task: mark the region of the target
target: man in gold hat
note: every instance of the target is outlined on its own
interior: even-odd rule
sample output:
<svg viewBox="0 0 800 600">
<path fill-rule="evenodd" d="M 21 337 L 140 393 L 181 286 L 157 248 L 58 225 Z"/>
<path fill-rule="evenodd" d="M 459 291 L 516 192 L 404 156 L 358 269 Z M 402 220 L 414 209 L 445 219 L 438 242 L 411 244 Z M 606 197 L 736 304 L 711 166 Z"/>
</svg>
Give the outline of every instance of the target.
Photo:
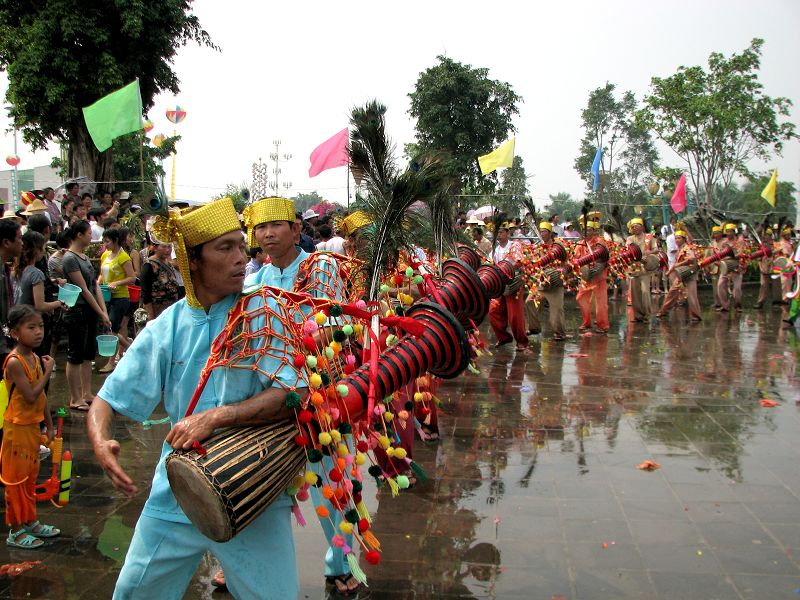
<svg viewBox="0 0 800 600">
<path fill-rule="evenodd" d="M 651 278 L 650 272 L 646 270 L 644 263 L 651 254 L 656 254 L 658 250 L 655 241 L 650 233 L 645 233 L 643 218 L 635 217 L 629 222 L 631 233 L 626 240 L 626 244 L 632 244 L 638 246 L 642 253 L 642 261 L 632 266 L 630 277 L 631 317 L 634 322 L 645 322 L 649 320 L 652 311 L 650 294 Z"/>
<path fill-rule="evenodd" d="M 777 246 L 779 256 L 784 256 L 790 259 L 794 256 L 796 249 L 792 239 L 793 231 L 792 226 L 784 226 L 781 230 L 780 234 L 781 236 Z M 792 291 L 794 278 L 792 273 L 782 273 L 780 278 L 781 288 L 781 303 L 788 304 L 790 299 L 787 295 Z"/>
<path fill-rule="evenodd" d="M 772 252 L 771 256 L 766 256 L 759 259 L 758 264 L 759 273 L 760 277 L 759 282 L 759 294 L 754 308 L 758 309 L 762 308 L 765 303 L 770 304 L 773 296 L 772 289 L 773 289 L 772 266 L 774 257 L 777 253 L 777 244 L 773 238 L 773 230 L 768 227 L 763 231 L 763 243 L 769 247 Z"/>
<path fill-rule="evenodd" d="M 298 245 L 301 223 L 294 218 L 294 202 L 288 198 L 270 197 L 261 199 L 246 207 L 243 216 L 249 244 L 263 249 L 269 259 L 268 263 L 246 281 L 246 286 L 257 285 L 267 285 L 289 291 L 308 293 L 314 297 L 345 301 L 343 281 L 339 275 L 337 261 L 325 253 L 308 253 Z M 325 560 L 325 575 L 327 583 L 341 593 L 354 593 L 360 583 L 353 577 L 343 549 L 332 544 L 333 536 L 339 534 L 338 527 L 342 517 L 340 512 L 333 511 L 330 519 L 320 521 L 329 544 Z M 367 215 L 358 211 L 345 219 L 340 228 L 347 233 L 353 232 L 371 223 Z M 320 489 L 313 487 L 311 493 L 315 507 L 324 504 Z M 331 456 L 325 456 L 322 461 L 323 469 L 327 472 L 334 468 Z"/>
<path fill-rule="evenodd" d="M 557 284 L 541 289 L 539 293 L 547 301 L 549 321 L 553 341 L 562 341 L 566 339 L 566 331 L 564 309 L 564 285 Z M 549 221 L 541 221 L 539 225 L 539 231 L 542 241 L 539 247 L 542 253 L 547 253 L 557 244 L 563 246 L 556 238 L 553 224 Z M 559 274 L 563 266 L 559 261 L 548 265 L 548 271 L 554 276 Z M 537 315 L 536 325 L 539 320 Z M 531 304 L 530 300 L 526 306 Z"/>
<path fill-rule="evenodd" d="M 730 245 L 734 252 L 734 257 L 723 260 L 720 266 L 720 276 L 718 286 L 718 291 L 720 307 L 717 311 L 727 312 L 731 304 L 731 295 L 733 302 L 733 307 L 737 312 L 742 310 L 741 300 L 742 296 L 742 283 L 743 269 L 739 261 L 740 257 L 746 255 L 747 249 L 746 242 L 737 235 L 737 226 L 733 223 L 726 223 L 722 229 L 725 237 L 722 241 L 723 248 Z"/>
<path fill-rule="evenodd" d="M 608 315 L 607 264 L 596 263 L 587 269 L 591 274 L 588 278 L 584 278 L 576 295 L 576 299 L 582 316 L 580 331 L 589 331 L 592 327 L 592 314 L 591 310 L 592 300 L 594 300 L 595 310 L 595 317 L 594 322 L 598 333 L 607 333 L 610 327 Z M 574 259 L 594 251 L 598 245 L 607 246 L 600 232 L 600 221 L 586 220 L 586 238 L 585 243 L 576 244 Z"/>
<path fill-rule="evenodd" d="M 722 227 L 716 225 L 711 227 L 711 241 L 710 245 L 705 252 L 705 258 L 709 257 L 716 253 L 720 252 L 724 246 L 724 237 Z M 721 303 L 719 299 L 719 288 L 720 267 L 719 263 L 713 263 L 707 268 L 707 272 L 712 275 L 712 286 L 714 302 L 714 309 L 721 307 Z"/>
<path fill-rule="evenodd" d="M 228 589 L 238 598 L 260 598 L 269 593 L 276 598 L 295 598 L 298 591 L 294 547 L 290 523 L 291 499 L 283 494 L 235 538 L 223 544 L 214 542 L 200 533 L 179 507 L 166 476 L 165 459 L 173 449 L 188 449 L 220 428 L 261 424 L 290 416 L 285 404 L 284 382 L 296 382 L 296 374 L 290 368 L 274 371 L 278 384 L 254 369 L 213 369 L 193 414 L 184 417 L 211 350 L 211 343 L 226 325 L 228 312 L 241 293 L 247 256 L 238 216 L 230 199 L 226 198 L 193 210 L 171 210 L 168 217 L 158 217 L 152 231 L 161 242 L 173 243 L 186 289 L 186 298 L 169 307 L 138 335 L 91 405 L 87 426 L 96 457 L 116 488 L 131 497 L 139 491 L 134 480 L 119 463 L 120 444 L 112 438 L 112 417 L 117 411 L 139 422 L 146 420 L 162 399 L 172 425 L 165 441 L 150 492 L 137 526 L 116 585 L 114 598 L 182 598 L 202 556 L 211 551 L 226 571 Z M 272 365 L 263 365 L 268 373 Z"/>
</svg>

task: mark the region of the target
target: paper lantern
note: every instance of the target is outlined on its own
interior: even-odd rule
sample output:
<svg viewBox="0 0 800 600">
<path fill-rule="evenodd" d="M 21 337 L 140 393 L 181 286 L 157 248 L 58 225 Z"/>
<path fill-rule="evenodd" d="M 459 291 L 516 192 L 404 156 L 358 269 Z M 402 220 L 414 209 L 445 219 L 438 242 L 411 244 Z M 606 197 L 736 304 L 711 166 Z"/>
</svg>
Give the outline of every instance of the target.
<svg viewBox="0 0 800 600">
<path fill-rule="evenodd" d="M 179 123 L 186 118 L 186 111 L 181 108 L 181 107 L 176 105 L 175 107 L 166 111 L 166 116 L 168 120 L 175 124 Z"/>
<path fill-rule="evenodd" d="M 163 134 L 157 134 L 153 137 L 152 142 L 155 147 L 160 148 L 166 139 L 166 136 Z"/>
<path fill-rule="evenodd" d="M 143 123 L 143 128 L 146 133 L 151 131 L 154 127 L 154 123 L 153 122 L 149 120 L 145 120 Z"/>
<path fill-rule="evenodd" d="M 7 164 L 13 167 L 17 166 L 20 162 L 21 160 L 19 156 L 15 155 L 7 155 L 6 160 Z"/>
</svg>

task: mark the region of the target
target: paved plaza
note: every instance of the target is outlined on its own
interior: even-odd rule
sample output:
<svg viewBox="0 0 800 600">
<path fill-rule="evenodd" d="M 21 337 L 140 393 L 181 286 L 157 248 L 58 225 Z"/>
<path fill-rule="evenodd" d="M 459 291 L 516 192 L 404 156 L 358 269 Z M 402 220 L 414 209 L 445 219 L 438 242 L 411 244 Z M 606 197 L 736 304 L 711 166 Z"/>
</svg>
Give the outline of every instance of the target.
<svg viewBox="0 0 800 600">
<path fill-rule="evenodd" d="M 668 600 L 800 599 L 800 390 L 795 369 L 800 345 L 796 331 L 780 330 L 780 310 L 746 311 L 741 315 L 705 311 L 703 323 L 689 326 L 684 308 L 677 309 L 668 321 L 628 325 L 621 302 L 611 303 L 612 329 L 608 336 L 589 335 L 558 343 L 533 337 L 531 355 L 516 354 L 510 345 L 480 359 L 481 375 L 465 374 L 442 385 L 442 441 L 414 446 L 414 457 L 429 473 L 431 480 L 393 499 L 387 489 L 366 485 L 364 496 L 374 516 L 373 530 L 382 542 L 383 559 L 378 568 L 363 564 L 370 584 L 358 597 L 375 599 L 474 598 L 565 600 L 657 599 Z M 116 492 L 95 463 L 85 435 L 85 415 L 71 413 L 64 440 L 75 456 L 72 501 L 64 510 L 40 503 L 43 520 L 62 528 L 65 534 L 37 552 L 0 548 L 0 564 L 41 559 L 42 564 L 15 578 L 0 578 L 0 598 L 109 599 L 146 493 L 129 501 Z M 146 490 L 167 425 L 145 425 L 120 419 L 117 426 L 124 466 Z M 309 502 L 303 505 L 308 527 L 295 529 L 301 598 L 324 599 L 323 561 L 324 541 Z M 209 585 L 215 566 L 209 559 L 202 564 L 184 598 L 230 598 Z M 51 390 L 51 407 L 65 399 L 62 358 Z M 661 466 L 650 472 L 636 467 L 648 459 Z M 578 312 L 568 312 L 568 326 L 577 330 Z M 745 305 L 753 304 L 755 288 L 746 290 Z M 761 406 L 762 398 L 779 403 L 773 409 Z"/>
</svg>

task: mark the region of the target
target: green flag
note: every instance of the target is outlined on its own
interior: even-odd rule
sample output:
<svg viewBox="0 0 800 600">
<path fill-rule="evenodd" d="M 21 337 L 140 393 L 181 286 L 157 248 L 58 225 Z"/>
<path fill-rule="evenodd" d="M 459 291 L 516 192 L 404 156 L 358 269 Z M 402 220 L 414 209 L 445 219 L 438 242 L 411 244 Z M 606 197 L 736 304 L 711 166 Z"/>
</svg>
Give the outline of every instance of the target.
<svg viewBox="0 0 800 600">
<path fill-rule="evenodd" d="M 104 151 L 111 147 L 113 139 L 124 134 L 139 130 L 143 127 L 142 122 L 141 98 L 138 79 L 124 87 L 102 98 L 90 106 L 82 108 L 87 128 L 98 151 Z"/>
</svg>

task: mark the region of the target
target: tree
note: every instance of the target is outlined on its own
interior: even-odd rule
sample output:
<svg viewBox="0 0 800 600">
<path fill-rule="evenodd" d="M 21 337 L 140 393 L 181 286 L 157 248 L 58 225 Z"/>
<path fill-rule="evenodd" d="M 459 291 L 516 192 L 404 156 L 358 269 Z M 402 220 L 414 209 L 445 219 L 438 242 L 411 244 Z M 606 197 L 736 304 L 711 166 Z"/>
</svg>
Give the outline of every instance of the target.
<svg viewBox="0 0 800 600">
<path fill-rule="evenodd" d="M 523 163 L 523 158 L 515 155 L 512 166 L 502 172 L 502 182 L 499 195 L 496 201 L 496 205 L 503 211 L 511 215 L 519 215 L 523 206 L 523 200 L 529 193 L 526 173 Z"/>
<path fill-rule="evenodd" d="M 315 190 L 309 193 L 300 193 L 293 197 L 293 199 L 295 206 L 295 210 L 299 212 L 303 212 L 308 209 L 317 204 L 325 202 L 324 198 Z"/>
<path fill-rule="evenodd" d="M 409 94 L 411 100 L 410 115 L 416 119 L 416 147 L 406 152 L 412 157 L 431 152 L 443 153 L 447 161 L 447 173 L 458 183 L 456 194 L 467 187 L 493 192 L 496 184 L 496 177 L 483 178 L 478 168 L 477 157 L 487 153 L 506 139 L 515 129 L 511 121 L 523 99 L 514 92 L 510 84 L 488 78 L 488 69 L 470 67 L 443 56 L 437 56 L 439 63 L 420 73 L 413 92 Z"/>
<path fill-rule="evenodd" d="M 666 78 L 652 77 L 651 94 L 644 99 L 645 107 L 637 115 L 642 126 L 650 128 L 686 162 L 692 183 L 698 195 L 698 208 L 703 218 L 715 207 L 716 184 L 721 183 L 724 189 L 730 185 L 736 175 L 749 175 L 748 163 L 752 158 L 768 159 L 773 151 L 780 155 L 783 142 L 796 137 L 794 124 L 779 121 L 779 116 L 788 116 L 792 101 L 783 97 L 772 98 L 763 93 L 763 86 L 758 80 L 763 40 L 753 39 L 750 46 L 739 54 L 733 54 L 728 58 L 716 52 L 709 56 L 707 71 L 699 66 L 687 67 L 681 66 L 675 74 Z"/>
<path fill-rule="evenodd" d="M 545 212 L 551 216 L 556 214 L 560 215 L 562 221 L 574 221 L 580 215 L 583 204 L 579 201 L 572 198 L 570 194 L 566 192 L 560 192 L 554 195 L 549 195 L 549 203 L 545 208 Z"/>
<path fill-rule="evenodd" d="M 136 182 L 143 181 L 149 183 L 123 183 L 123 188 L 136 196 L 149 190 L 151 186 L 149 182 L 161 181 L 165 174 L 162 161 L 170 156 L 175 150 L 176 143 L 180 140 L 181 136 L 167 137 L 158 148 L 148 143 L 150 138 L 144 137 L 145 144 L 142 144 L 143 131 L 121 136 L 114 140 L 113 165 L 115 180 L 122 182 Z M 142 177 L 142 165 L 144 172 Z"/>
<path fill-rule="evenodd" d="M 111 3 L 101 0 L 54 0 L 47 2 L 20 2 L 16 0 L 0 0 L 0 68 L 8 71 L 9 83 L 6 99 L 13 105 L 12 114 L 14 126 L 22 131 L 23 139 L 35 149 L 43 149 L 52 141 L 68 144 L 69 176 L 83 175 L 97 181 L 114 181 L 112 150 L 98 153 L 87 131 L 81 109 L 138 77 L 144 113 L 152 107 L 154 96 L 161 91 L 179 92 L 179 81 L 172 69 L 172 62 L 178 47 L 192 41 L 214 48 L 209 37 L 190 10 L 191 0 L 145 0 Z"/>
<path fill-rule="evenodd" d="M 732 219 L 741 220 L 754 224 L 762 222 L 766 216 L 770 214 L 770 222 L 775 223 L 782 217 L 794 221 L 796 206 L 794 196 L 796 190 L 793 182 L 778 180 L 776 191 L 776 204 L 775 209 L 761 197 L 761 193 L 771 177 L 771 173 L 752 174 L 740 188 L 735 182 L 726 187 L 718 184 L 715 194 L 718 208 Z"/>
<path fill-rule="evenodd" d="M 581 114 L 585 135 L 581 142 L 580 153 L 573 164 L 590 191 L 594 185 L 591 170 L 597 148 L 602 148 L 601 175 L 601 185 L 595 201 L 607 208 L 613 205 L 620 206 L 624 217 L 633 212 L 633 206 L 646 203 L 648 199 L 646 186 L 656 167 L 658 155 L 648 130 L 637 123 L 635 117 L 637 102 L 632 92 L 625 92 L 619 100 L 614 95 L 615 85 L 607 82 L 604 87 L 595 89 L 590 93 L 587 105 Z"/>
</svg>

